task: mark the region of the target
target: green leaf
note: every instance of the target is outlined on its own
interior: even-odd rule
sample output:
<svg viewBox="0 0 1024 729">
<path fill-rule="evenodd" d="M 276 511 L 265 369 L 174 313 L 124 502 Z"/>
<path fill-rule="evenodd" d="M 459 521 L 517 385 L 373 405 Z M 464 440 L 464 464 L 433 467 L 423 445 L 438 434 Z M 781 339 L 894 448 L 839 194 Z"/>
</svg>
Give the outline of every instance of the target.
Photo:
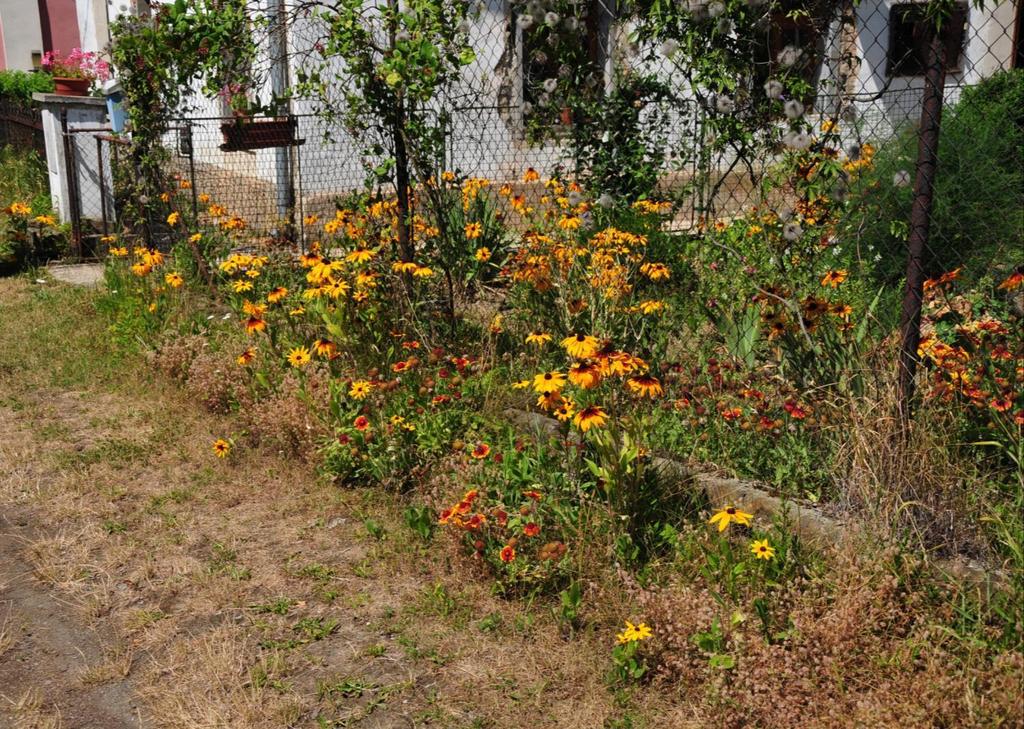
<svg viewBox="0 0 1024 729">
<path fill-rule="evenodd" d="M 712 668 L 726 670 L 731 669 L 735 667 L 735 660 L 732 655 L 724 654 L 716 654 L 709 659 L 709 666 Z"/>
</svg>

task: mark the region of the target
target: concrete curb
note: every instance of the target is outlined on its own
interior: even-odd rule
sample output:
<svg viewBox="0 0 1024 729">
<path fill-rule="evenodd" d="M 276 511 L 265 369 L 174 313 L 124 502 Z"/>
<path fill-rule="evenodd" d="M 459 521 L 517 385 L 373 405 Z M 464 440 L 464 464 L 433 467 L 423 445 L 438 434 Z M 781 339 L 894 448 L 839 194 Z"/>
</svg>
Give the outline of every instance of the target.
<svg viewBox="0 0 1024 729">
<path fill-rule="evenodd" d="M 735 506 L 753 514 L 767 517 L 784 516 L 788 519 L 792 529 L 804 542 L 818 549 L 825 549 L 841 543 L 849 538 L 857 525 L 824 515 L 820 510 L 808 504 L 774 495 L 755 482 L 721 477 L 694 469 L 670 458 L 654 457 L 652 461 L 655 468 L 669 477 L 688 484 L 704 493 L 712 507 L 718 509 L 728 506 Z M 983 600 L 993 591 L 1009 589 L 1009 576 L 1004 570 L 991 570 L 973 560 L 961 558 L 931 560 L 929 567 L 937 577 L 947 582 L 977 590 Z M 520 429 L 549 436 L 561 435 L 561 423 L 542 414 L 508 408 L 503 412 L 507 419 Z M 581 436 L 575 431 L 570 431 L 569 439 L 578 443 Z"/>
</svg>

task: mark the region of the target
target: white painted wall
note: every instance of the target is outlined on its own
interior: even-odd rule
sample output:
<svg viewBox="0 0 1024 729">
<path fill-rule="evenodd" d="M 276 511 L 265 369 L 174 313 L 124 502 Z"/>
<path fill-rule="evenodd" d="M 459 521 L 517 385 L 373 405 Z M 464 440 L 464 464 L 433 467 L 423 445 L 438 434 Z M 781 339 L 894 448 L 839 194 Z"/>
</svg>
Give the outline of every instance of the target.
<svg viewBox="0 0 1024 729">
<path fill-rule="evenodd" d="M 38 4 L 37 0 L 0 0 L 0 32 L 2 32 L 5 52 L 5 68 L 26 71 L 33 69 L 32 53 L 43 53 L 42 39 Z"/>
</svg>

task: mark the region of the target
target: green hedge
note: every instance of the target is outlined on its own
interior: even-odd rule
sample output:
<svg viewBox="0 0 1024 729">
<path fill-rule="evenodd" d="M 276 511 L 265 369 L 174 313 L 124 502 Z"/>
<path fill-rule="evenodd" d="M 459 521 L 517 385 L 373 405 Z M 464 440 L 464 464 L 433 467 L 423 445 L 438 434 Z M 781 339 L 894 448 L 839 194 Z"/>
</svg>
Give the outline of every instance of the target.
<svg viewBox="0 0 1024 729">
<path fill-rule="evenodd" d="M 52 77 L 48 74 L 40 72 L 28 72 L 16 70 L 2 70 L 0 74 L 0 100 L 5 101 L 18 102 L 28 104 L 31 100 L 32 94 L 37 92 L 44 93 L 52 93 L 54 89 L 54 83 Z"/>
</svg>

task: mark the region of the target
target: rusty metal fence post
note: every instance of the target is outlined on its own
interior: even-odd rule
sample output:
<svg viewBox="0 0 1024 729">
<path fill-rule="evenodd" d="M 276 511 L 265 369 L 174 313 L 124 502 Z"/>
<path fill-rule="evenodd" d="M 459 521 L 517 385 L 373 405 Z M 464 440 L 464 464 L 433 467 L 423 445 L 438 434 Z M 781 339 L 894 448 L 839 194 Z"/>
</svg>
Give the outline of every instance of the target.
<svg viewBox="0 0 1024 729">
<path fill-rule="evenodd" d="M 901 347 L 899 358 L 898 403 L 901 419 L 906 424 L 911 414 L 921 332 L 922 301 L 925 277 L 923 259 L 928 242 L 935 180 L 938 163 L 938 149 L 945 79 L 945 45 L 941 31 L 935 28 L 930 41 L 920 122 L 915 182 L 909 227 L 906 283 L 900 318 Z"/>
</svg>

